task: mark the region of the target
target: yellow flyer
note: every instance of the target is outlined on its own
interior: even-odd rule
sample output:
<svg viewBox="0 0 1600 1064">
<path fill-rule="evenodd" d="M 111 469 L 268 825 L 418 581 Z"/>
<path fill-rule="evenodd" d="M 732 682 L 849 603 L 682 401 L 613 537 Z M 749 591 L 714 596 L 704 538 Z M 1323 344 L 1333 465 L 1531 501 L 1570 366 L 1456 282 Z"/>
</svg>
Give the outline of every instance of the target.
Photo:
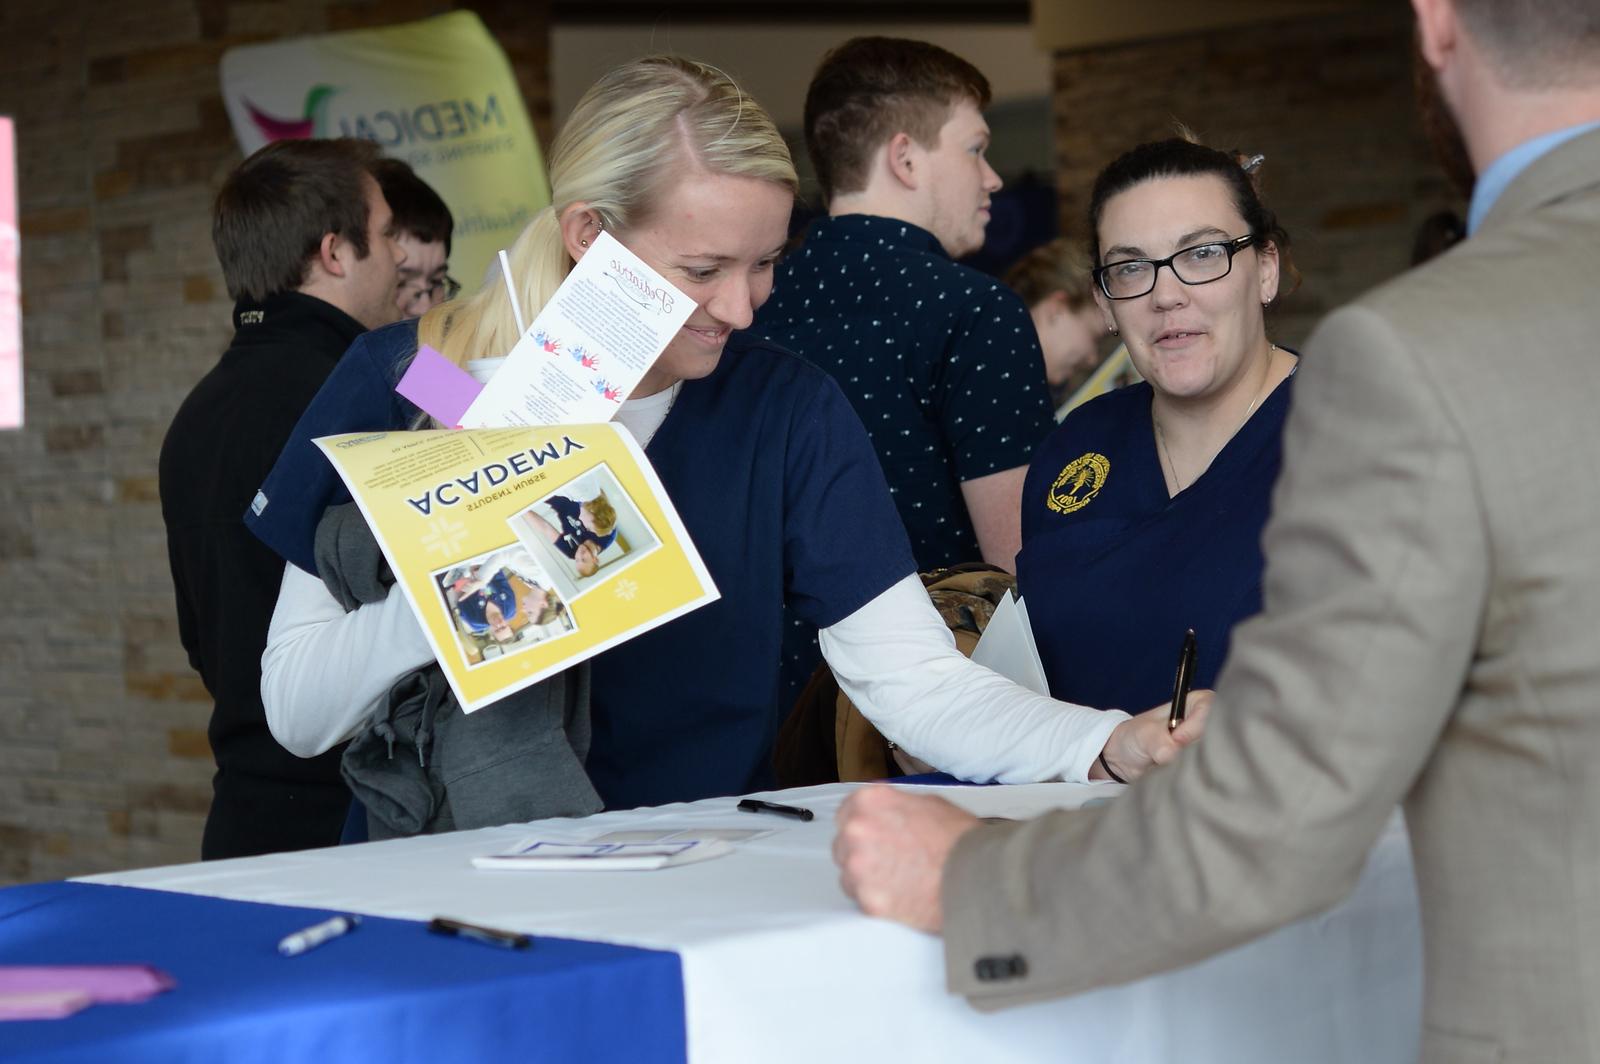
<svg viewBox="0 0 1600 1064">
<path fill-rule="evenodd" d="M 719 597 L 710 575 L 641 449 L 627 431 L 609 423 L 546 427 L 346 434 L 315 440 L 344 480 L 407 596 L 464 711 L 473 711 Z"/>
</svg>

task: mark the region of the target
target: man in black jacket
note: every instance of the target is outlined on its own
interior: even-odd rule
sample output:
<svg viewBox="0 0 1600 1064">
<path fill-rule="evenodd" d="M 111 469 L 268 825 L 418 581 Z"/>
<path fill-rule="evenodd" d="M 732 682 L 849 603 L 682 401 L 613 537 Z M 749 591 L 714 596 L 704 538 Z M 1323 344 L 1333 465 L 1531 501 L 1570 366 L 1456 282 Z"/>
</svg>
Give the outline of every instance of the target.
<svg viewBox="0 0 1600 1064">
<path fill-rule="evenodd" d="M 272 143 L 249 157 L 229 176 L 214 205 L 213 238 L 229 293 L 236 300 L 234 341 L 181 405 L 162 446 L 158 476 L 182 643 L 215 703 L 208 733 L 218 768 L 201 850 L 205 860 L 336 844 L 351 799 L 339 776 L 340 748 L 306 761 L 289 754 L 270 736 L 260 697 L 260 661 L 285 563 L 248 531 L 241 520 L 297 420 L 348 345 L 363 331 L 397 320 L 396 289 L 403 252 L 390 235 L 391 213 L 370 171 L 378 156 L 370 143 L 351 140 L 297 140 Z"/>
</svg>

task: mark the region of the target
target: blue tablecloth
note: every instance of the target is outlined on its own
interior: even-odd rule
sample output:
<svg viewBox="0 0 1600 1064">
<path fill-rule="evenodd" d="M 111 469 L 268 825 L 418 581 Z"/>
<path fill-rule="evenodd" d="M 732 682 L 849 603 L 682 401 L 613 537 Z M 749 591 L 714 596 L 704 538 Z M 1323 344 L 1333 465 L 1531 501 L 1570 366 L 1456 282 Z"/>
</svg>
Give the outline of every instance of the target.
<svg viewBox="0 0 1600 1064">
<path fill-rule="evenodd" d="M 681 965 L 677 954 L 539 936 L 530 950 L 513 951 L 428 933 L 422 923 L 369 917 L 354 931 L 295 958 L 281 957 L 275 947 L 283 936 L 333 915 L 328 911 L 239 902 L 134 888 L 72 883 L 47 883 L 0 890 L 0 964 L 149 964 L 175 977 L 176 988 L 138 1005 L 96 1005 L 63 1020 L 0 1022 L 0 1060 L 90 1064 L 171 1062 L 365 1062 L 509 1061 L 684 1062 L 686 1047 Z"/>
</svg>

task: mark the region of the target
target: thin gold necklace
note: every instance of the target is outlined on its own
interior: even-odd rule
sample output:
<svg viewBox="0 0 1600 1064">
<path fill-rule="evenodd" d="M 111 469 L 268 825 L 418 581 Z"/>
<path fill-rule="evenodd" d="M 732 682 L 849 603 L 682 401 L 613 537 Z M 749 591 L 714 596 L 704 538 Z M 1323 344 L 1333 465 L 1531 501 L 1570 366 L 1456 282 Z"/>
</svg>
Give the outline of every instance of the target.
<svg viewBox="0 0 1600 1064">
<path fill-rule="evenodd" d="M 1269 348 L 1269 362 L 1267 374 L 1240 421 L 1217 448 L 1201 468 L 1195 479 L 1199 479 L 1220 453 L 1248 421 L 1261 400 L 1267 383 L 1271 376 L 1271 359 L 1278 348 L 1273 343 Z M 1175 487 L 1174 496 L 1193 484 L 1193 479 L 1187 486 L 1182 483 L 1172 459 L 1164 431 L 1152 405 L 1151 415 L 1161 455 L 1165 462 Z"/>
</svg>

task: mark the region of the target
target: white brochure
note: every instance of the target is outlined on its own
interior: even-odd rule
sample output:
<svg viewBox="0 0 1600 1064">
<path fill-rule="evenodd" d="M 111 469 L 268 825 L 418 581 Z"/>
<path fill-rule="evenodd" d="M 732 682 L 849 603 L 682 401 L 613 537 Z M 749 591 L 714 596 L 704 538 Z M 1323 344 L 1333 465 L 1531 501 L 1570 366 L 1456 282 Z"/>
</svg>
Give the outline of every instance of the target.
<svg viewBox="0 0 1600 1064">
<path fill-rule="evenodd" d="M 603 230 L 513 348 L 503 364 L 464 413 L 460 424 L 466 428 L 560 425 L 608 421 L 695 309 L 696 303 L 654 271 Z"/>
<path fill-rule="evenodd" d="M 505 852 L 472 858 L 472 866 L 482 870 L 520 870 L 611 871 L 650 870 L 712 859 L 735 852 L 733 844 L 723 839 L 693 839 L 667 843 L 571 843 L 527 838 Z"/>
<path fill-rule="evenodd" d="M 1038 694 L 1049 696 L 1049 689 L 1023 600 L 1014 598 L 1008 590 L 994 612 L 971 656 L 973 661 Z"/>
</svg>

